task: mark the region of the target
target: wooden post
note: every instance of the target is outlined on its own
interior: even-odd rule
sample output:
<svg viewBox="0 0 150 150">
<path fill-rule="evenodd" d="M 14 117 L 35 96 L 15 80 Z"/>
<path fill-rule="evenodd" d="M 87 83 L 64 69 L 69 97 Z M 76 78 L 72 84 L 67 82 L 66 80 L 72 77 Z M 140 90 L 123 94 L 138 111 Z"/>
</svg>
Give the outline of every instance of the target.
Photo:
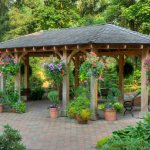
<svg viewBox="0 0 150 150">
<path fill-rule="evenodd" d="M 66 116 L 66 109 L 69 99 L 69 66 L 67 56 L 67 52 L 65 49 L 63 52 L 63 62 L 65 63 L 66 67 L 67 74 L 63 77 L 63 83 L 62 98 L 62 116 Z"/>
<path fill-rule="evenodd" d="M 25 89 L 29 89 L 29 56 L 27 56 L 25 57 L 25 61 L 24 66 L 25 64 L 24 71 L 24 81 Z M 27 97 L 26 95 L 26 101 L 27 99 L 28 95 Z"/>
<path fill-rule="evenodd" d="M 75 67 L 75 89 L 78 88 L 79 84 L 79 56 L 77 54 L 75 57 L 75 65 L 74 63 Z"/>
<path fill-rule="evenodd" d="M 124 78 L 123 74 L 124 70 L 124 55 L 121 55 L 120 53 L 119 58 L 118 64 L 119 68 L 119 89 L 121 93 L 121 95 L 119 99 L 120 102 L 123 102 L 124 92 Z"/>
<path fill-rule="evenodd" d="M 90 87 L 90 93 L 91 97 L 90 102 L 91 100 L 90 105 L 90 106 L 92 113 L 91 119 L 93 120 L 97 120 L 96 114 L 97 112 L 97 88 L 98 84 L 97 83 L 97 79 L 93 76 L 91 76 Z"/>
<path fill-rule="evenodd" d="M 20 93 L 20 78 L 21 80 L 20 75 L 20 67 L 19 70 L 15 78 L 15 84 L 14 88 L 16 88 L 14 90 L 18 92 L 19 96 L 19 100 L 21 100 Z M 15 53 L 15 57 L 16 63 L 19 63 L 19 57 L 18 53 Z"/>
<path fill-rule="evenodd" d="M 2 92 L 5 92 L 5 78 L 2 74 L 0 80 L 1 78 L 1 87 L 0 87 Z"/>
<path fill-rule="evenodd" d="M 141 111 L 140 115 L 141 117 L 145 115 L 148 111 L 148 91 L 147 80 L 146 71 L 144 67 L 144 62 L 146 58 L 148 55 L 149 51 L 148 50 L 144 50 L 142 51 L 142 55 L 141 59 L 142 57 L 141 68 Z"/>
<path fill-rule="evenodd" d="M 25 68 L 24 73 L 25 71 L 24 78 L 25 88 L 29 88 L 29 58 L 30 57 L 26 56 L 25 61 L 25 65 L 24 70 Z"/>
</svg>

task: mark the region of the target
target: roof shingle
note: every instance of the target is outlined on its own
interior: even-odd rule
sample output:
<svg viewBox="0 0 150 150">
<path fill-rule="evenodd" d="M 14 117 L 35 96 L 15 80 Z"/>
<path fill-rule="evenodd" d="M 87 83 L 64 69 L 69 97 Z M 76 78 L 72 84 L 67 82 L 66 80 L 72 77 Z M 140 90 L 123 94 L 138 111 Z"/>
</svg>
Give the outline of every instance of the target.
<svg viewBox="0 0 150 150">
<path fill-rule="evenodd" d="M 90 43 L 105 44 L 150 44 L 150 36 L 144 35 L 140 33 L 124 28 L 110 24 L 106 24 L 102 25 L 88 26 L 73 28 L 65 28 L 53 30 L 42 31 L 27 35 L 23 36 L 0 43 L 0 49 L 7 48 L 15 48 L 43 46 L 52 46 L 63 45 L 84 44 Z"/>
</svg>

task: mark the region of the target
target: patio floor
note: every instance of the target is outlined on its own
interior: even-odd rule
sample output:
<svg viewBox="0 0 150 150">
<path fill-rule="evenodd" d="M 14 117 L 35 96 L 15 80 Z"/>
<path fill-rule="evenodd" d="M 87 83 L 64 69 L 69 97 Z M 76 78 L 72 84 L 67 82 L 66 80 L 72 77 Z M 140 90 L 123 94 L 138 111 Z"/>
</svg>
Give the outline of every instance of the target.
<svg viewBox="0 0 150 150">
<path fill-rule="evenodd" d="M 135 117 L 133 117 L 129 114 L 124 117 L 120 115 L 118 120 L 114 122 L 107 122 L 103 120 L 94 121 L 90 121 L 89 124 L 85 125 L 80 125 L 75 122 L 75 121 L 64 117 L 60 117 L 57 119 L 50 119 L 49 114 L 47 109 L 48 105 L 48 101 L 38 101 L 34 102 L 29 102 L 27 103 L 28 107 L 28 112 L 24 114 L 6 113 L 4 113 L 0 114 L 0 131 L 1 133 L 3 129 L 3 125 L 8 124 L 9 124 L 14 128 L 18 129 L 20 132 L 23 138 L 23 142 L 27 147 L 28 150 L 95 150 L 96 141 L 103 137 L 109 135 L 115 130 L 125 127 L 128 125 L 133 125 L 139 120 Z M 135 112 L 136 116 L 138 112 Z"/>
</svg>

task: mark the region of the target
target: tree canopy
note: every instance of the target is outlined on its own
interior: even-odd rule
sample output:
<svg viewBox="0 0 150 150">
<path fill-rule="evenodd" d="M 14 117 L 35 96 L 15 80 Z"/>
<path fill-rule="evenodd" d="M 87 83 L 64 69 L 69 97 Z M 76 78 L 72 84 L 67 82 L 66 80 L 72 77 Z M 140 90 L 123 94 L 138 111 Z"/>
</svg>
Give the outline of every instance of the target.
<svg viewBox="0 0 150 150">
<path fill-rule="evenodd" d="M 141 32 L 145 34 L 150 34 L 150 0 L 83 0 L 26 0 L 0 0 L 0 41 L 2 41 L 13 38 L 18 36 L 23 35 L 42 30 L 47 30 L 57 28 L 72 27 L 84 25 L 88 25 L 106 23 L 111 23 L 125 27 L 129 28 L 129 29 Z"/>
</svg>

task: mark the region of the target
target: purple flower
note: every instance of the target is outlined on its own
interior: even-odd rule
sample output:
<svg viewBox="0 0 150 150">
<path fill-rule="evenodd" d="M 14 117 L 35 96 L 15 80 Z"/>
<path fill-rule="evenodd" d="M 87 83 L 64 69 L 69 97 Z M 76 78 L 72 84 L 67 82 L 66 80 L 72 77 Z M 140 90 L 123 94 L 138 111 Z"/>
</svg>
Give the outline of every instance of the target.
<svg viewBox="0 0 150 150">
<path fill-rule="evenodd" d="M 54 71 L 55 67 L 55 65 L 51 63 L 51 64 L 48 65 L 49 69 L 52 71 Z"/>
<path fill-rule="evenodd" d="M 60 72 L 62 69 L 62 64 L 58 64 L 57 67 Z"/>
</svg>

